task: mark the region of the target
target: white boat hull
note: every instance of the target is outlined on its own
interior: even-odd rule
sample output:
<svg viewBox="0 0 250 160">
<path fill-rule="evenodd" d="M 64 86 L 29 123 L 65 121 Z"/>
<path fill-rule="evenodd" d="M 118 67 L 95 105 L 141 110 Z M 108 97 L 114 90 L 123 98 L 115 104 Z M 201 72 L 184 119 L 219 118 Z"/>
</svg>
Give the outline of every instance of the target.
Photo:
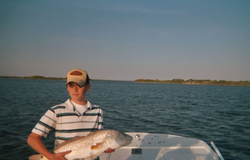
<svg viewBox="0 0 250 160">
<path fill-rule="evenodd" d="M 175 135 L 159 134 L 144 133 L 126 132 L 133 137 L 133 142 L 129 145 L 115 150 L 111 155 L 107 153 L 100 154 L 100 160 L 141 160 L 198 160 L 219 160 L 217 155 L 204 141 L 192 138 L 187 138 Z"/>
</svg>

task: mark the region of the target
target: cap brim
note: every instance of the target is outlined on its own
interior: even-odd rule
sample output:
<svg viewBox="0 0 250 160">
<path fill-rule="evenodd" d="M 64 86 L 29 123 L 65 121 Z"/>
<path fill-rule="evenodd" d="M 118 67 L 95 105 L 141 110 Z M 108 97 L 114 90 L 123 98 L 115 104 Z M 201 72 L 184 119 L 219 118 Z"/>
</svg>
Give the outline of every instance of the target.
<svg viewBox="0 0 250 160">
<path fill-rule="evenodd" d="M 71 82 L 77 83 L 80 87 L 84 86 L 86 82 L 81 79 L 79 79 L 75 77 L 73 78 L 68 78 L 66 84 L 66 85 Z"/>
</svg>

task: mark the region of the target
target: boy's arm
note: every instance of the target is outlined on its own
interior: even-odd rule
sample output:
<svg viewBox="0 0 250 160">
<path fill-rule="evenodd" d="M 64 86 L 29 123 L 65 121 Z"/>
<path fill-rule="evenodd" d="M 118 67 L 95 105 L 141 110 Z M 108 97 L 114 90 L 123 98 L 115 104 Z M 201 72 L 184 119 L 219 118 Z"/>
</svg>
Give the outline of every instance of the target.
<svg viewBox="0 0 250 160">
<path fill-rule="evenodd" d="M 50 160 L 66 160 L 65 155 L 70 153 L 72 151 L 68 151 L 60 153 L 54 154 L 48 151 L 48 150 L 45 146 L 41 139 L 41 136 L 35 133 L 31 133 L 28 138 L 27 141 L 28 144 L 35 150 L 39 153 L 43 155 L 49 159 Z"/>
</svg>

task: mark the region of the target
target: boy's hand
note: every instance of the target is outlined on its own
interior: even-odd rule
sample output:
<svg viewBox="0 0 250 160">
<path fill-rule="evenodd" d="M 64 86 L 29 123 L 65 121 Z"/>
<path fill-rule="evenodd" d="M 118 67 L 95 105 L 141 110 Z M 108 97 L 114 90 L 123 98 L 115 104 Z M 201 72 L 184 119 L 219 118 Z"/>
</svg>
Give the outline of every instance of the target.
<svg viewBox="0 0 250 160">
<path fill-rule="evenodd" d="M 56 160 L 67 160 L 65 157 L 65 155 L 70 153 L 72 151 L 66 151 L 64 152 L 63 152 L 55 154 L 53 158 L 51 159 Z"/>
<path fill-rule="evenodd" d="M 105 151 L 103 152 L 108 153 L 115 152 L 115 149 L 112 149 L 110 148 Z"/>
</svg>

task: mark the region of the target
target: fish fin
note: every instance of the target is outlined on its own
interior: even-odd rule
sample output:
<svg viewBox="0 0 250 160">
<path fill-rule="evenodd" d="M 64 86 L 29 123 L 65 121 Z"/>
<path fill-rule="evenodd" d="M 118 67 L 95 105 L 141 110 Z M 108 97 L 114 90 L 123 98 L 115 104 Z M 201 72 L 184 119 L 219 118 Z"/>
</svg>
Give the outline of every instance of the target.
<svg viewBox="0 0 250 160">
<path fill-rule="evenodd" d="M 99 149 L 103 147 L 103 142 L 99 142 L 101 143 L 97 143 L 96 145 L 92 145 L 91 148 L 91 149 L 96 150 L 94 149 Z"/>
<path fill-rule="evenodd" d="M 68 140 L 67 140 L 59 145 L 55 147 L 53 151 L 54 151 L 61 147 L 62 146 L 77 140 L 81 138 L 83 138 L 83 136 L 77 136 L 73 138 L 72 138 Z"/>
</svg>

